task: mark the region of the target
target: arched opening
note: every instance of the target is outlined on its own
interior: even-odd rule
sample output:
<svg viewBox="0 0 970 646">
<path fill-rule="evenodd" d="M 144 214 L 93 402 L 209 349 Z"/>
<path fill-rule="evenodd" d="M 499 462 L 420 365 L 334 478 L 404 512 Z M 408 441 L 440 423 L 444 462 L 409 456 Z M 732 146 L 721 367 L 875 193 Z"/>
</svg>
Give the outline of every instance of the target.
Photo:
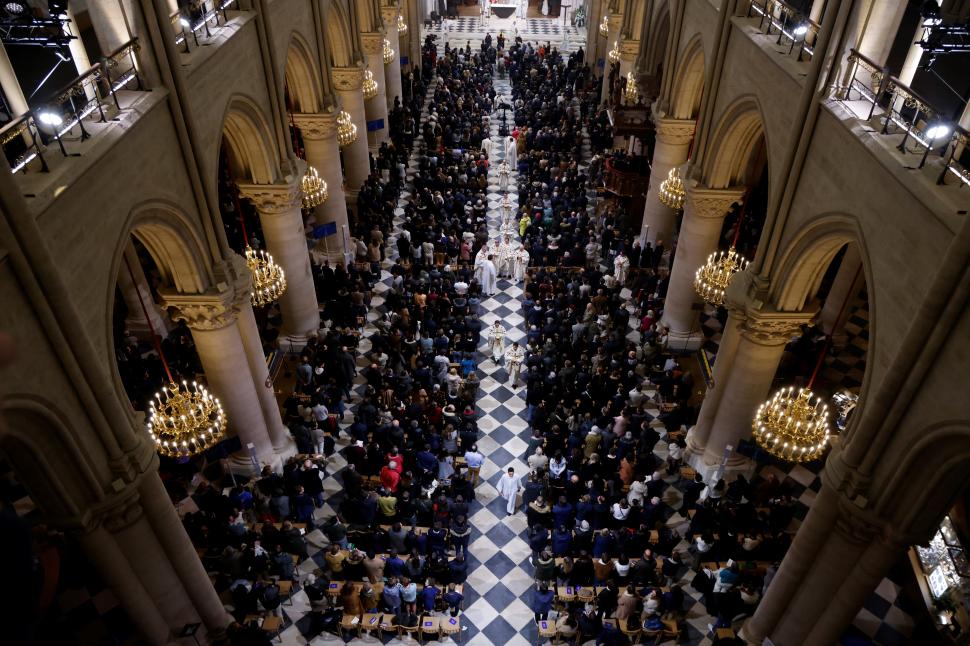
<svg viewBox="0 0 970 646">
<path fill-rule="evenodd" d="M 674 78 L 674 85 L 672 89 L 670 113 L 677 119 L 695 119 L 698 113 L 703 92 L 704 84 L 705 60 L 701 41 L 699 36 L 695 36 L 689 43 L 685 50 Z"/>
<path fill-rule="evenodd" d="M 353 63 L 353 47 L 350 40 L 352 32 L 341 2 L 332 2 L 325 18 L 327 29 L 327 36 L 325 40 L 327 44 L 331 65 L 337 67 L 350 67 Z"/>
<path fill-rule="evenodd" d="M 294 34 L 288 50 L 284 70 L 284 92 L 288 112 L 313 113 L 318 112 L 322 103 L 321 99 L 323 92 L 319 81 L 320 77 L 313 62 L 309 46 L 299 34 Z"/>
<path fill-rule="evenodd" d="M 658 89 L 662 81 L 664 64 L 664 55 L 669 37 L 670 25 L 670 15 L 667 3 L 663 3 L 660 9 L 646 44 L 644 70 Z"/>
</svg>

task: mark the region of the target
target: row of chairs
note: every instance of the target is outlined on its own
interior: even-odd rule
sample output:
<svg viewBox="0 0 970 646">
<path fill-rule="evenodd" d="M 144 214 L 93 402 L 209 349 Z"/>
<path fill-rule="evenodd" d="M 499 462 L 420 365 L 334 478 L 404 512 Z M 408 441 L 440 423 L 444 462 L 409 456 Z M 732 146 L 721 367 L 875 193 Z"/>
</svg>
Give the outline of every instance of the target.
<svg viewBox="0 0 970 646">
<path fill-rule="evenodd" d="M 605 626 L 612 625 L 617 627 L 628 639 L 631 644 L 641 643 L 645 639 L 653 639 L 655 644 L 659 644 L 666 639 L 679 640 L 680 630 L 675 620 L 662 618 L 663 628 L 655 630 L 643 628 L 630 628 L 626 619 L 607 618 L 603 622 Z M 561 616 L 558 621 L 547 620 L 538 622 L 538 632 L 540 639 L 548 639 L 554 644 L 568 643 L 569 640 L 574 640 L 577 646 L 582 643 L 584 637 L 591 637 L 578 630 L 573 634 L 564 634 L 563 625 Z"/>
<path fill-rule="evenodd" d="M 351 636 L 355 631 L 358 637 L 362 637 L 364 633 L 376 635 L 377 639 L 383 639 L 385 634 L 393 634 L 402 637 L 408 635 L 420 641 L 430 637 L 441 640 L 445 637 L 451 637 L 460 642 L 461 636 L 461 626 L 460 617 L 421 615 L 417 626 L 406 626 L 398 624 L 394 615 L 387 613 L 367 613 L 360 615 L 343 615 L 340 626 L 342 636 Z"/>
</svg>

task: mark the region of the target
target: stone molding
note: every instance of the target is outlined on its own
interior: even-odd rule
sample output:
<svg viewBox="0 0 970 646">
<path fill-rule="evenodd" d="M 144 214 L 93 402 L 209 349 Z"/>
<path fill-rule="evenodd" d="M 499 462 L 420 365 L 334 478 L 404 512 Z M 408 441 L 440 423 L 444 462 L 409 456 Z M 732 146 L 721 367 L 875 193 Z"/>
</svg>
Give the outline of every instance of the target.
<svg viewBox="0 0 970 646">
<path fill-rule="evenodd" d="M 376 32 L 361 33 L 362 52 L 367 55 L 383 54 L 383 43 L 385 38 L 384 33 Z"/>
<path fill-rule="evenodd" d="M 740 189 L 712 189 L 704 187 L 688 187 L 686 191 L 685 211 L 690 210 L 691 216 L 708 219 L 715 218 L 724 218 L 733 204 L 740 201 L 745 192 Z"/>
<path fill-rule="evenodd" d="M 786 312 L 778 313 L 764 313 L 749 310 L 746 314 L 741 330 L 745 338 L 762 345 L 777 345 L 787 343 L 793 335 L 799 331 L 801 325 L 809 322 L 813 318 L 813 314 L 806 314 L 802 313 L 796 314 Z"/>
<path fill-rule="evenodd" d="M 619 45 L 619 51 L 623 60 L 632 61 L 638 56 L 640 48 L 640 40 L 621 39 Z"/>
<path fill-rule="evenodd" d="M 140 519 L 143 515 L 143 509 L 137 496 L 133 496 L 123 501 L 117 505 L 105 511 L 100 520 L 103 527 L 108 531 L 112 533 L 116 533 L 132 525 Z"/>
<path fill-rule="evenodd" d="M 339 91 L 353 91 L 361 89 L 363 81 L 363 71 L 361 67 L 357 66 L 351 67 L 335 67 L 331 69 L 331 75 L 335 89 Z"/>
<path fill-rule="evenodd" d="M 299 181 L 283 184 L 238 184 L 240 197 L 250 200 L 261 215 L 278 215 L 290 212 L 295 209 L 302 209 L 302 193 Z"/>
<path fill-rule="evenodd" d="M 667 145 L 678 146 L 688 145 L 693 137 L 696 126 L 696 122 L 692 120 L 685 120 L 666 118 L 658 118 L 655 120 L 656 132 L 656 137 L 659 142 Z"/>
<path fill-rule="evenodd" d="M 381 6 L 380 10 L 384 23 L 386 29 L 397 29 L 397 17 L 399 14 L 399 7 L 395 6 Z"/>
<path fill-rule="evenodd" d="M 306 139 L 317 140 L 328 139 L 336 135 L 336 127 L 337 113 L 333 112 L 325 113 L 296 113 L 292 114 L 293 121 L 300 130 L 302 136 Z"/>
<path fill-rule="evenodd" d="M 176 309 L 172 319 L 183 320 L 192 330 L 211 331 L 221 329 L 232 325 L 236 320 L 241 302 L 239 290 L 248 298 L 248 292 L 231 288 L 223 284 L 220 292 L 204 294 L 198 294 L 162 293 L 164 306 Z M 248 269 L 244 275 L 248 276 Z M 242 281 L 236 280 L 237 284 Z"/>
</svg>

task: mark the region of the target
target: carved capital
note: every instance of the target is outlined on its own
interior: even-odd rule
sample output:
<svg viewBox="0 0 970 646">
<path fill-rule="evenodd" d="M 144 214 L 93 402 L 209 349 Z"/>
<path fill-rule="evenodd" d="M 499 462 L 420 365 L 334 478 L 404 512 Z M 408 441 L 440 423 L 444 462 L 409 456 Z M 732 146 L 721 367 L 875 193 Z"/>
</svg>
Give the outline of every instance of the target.
<svg viewBox="0 0 970 646">
<path fill-rule="evenodd" d="M 782 345 L 788 342 L 799 330 L 801 325 L 811 320 L 811 315 L 786 313 L 770 313 L 758 312 L 749 310 L 742 327 L 742 334 L 750 340 L 761 345 Z"/>
<path fill-rule="evenodd" d="M 217 293 L 199 294 L 161 293 L 164 306 L 175 309 L 173 320 L 184 320 L 189 327 L 195 330 L 211 331 L 228 327 L 234 323 L 238 314 L 241 299 L 237 297 L 237 290 L 222 284 L 223 290 Z"/>
<path fill-rule="evenodd" d="M 293 121 L 300 131 L 304 139 L 319 140 L 324 139 L 328 139 L 336 135 L 336 124 L 337 114 L 333 112 L 327 112 L 325 113 L 295 113 L 292 115 Z"/>
<path fill-rule="evenodd" d="M 363 80 L 363 70 L 357 65 L 352 67 L 335 67 L 331 69 L 331 75 L 335 89 L 339 91 L 355 91 L 361 88 Z"/>
<path fill-rule="evenodd" d="M 656 137 L 659 142 L 667 145 L 680 146 L 688 145 L 695 132 L 696 122 L 693 120 L 686 120 L 663 118 L 658 118 L 655 120 L 656 130 Z"/>
<path fill-rule="evenodd" d="M 277 215 L 290 212 L 295 209 L 299 210 L 302 206 L 302 200 L 301 187 L 297 181 L 284 184 L 238 184 L 240 197 L 247 199 L 252 203 L 260 214 Z"/>
<path fill-rule="evenodd" d="M 369 32 L 361 34 L 361 40 L 363 53 L 369 55 L 382 54 L 383 48 L 384 34 L 379 32 Z"/>
<path fill-rule="evenodd" d="M 639 53 L 640 45 L 640 40 L 635 40 L 623 39 L 625 40 L 620 40 L 619 49 L 622 59 L 627 60 L 634 60 Z"/>
<path fill-rule="evenodd" d="M 381 13 L 386 29 L 397 29 L 397 17 L 399 14 L 399 9 L 396 4 L 388 6 L 381 6 Z"/>
<path fill-rule="evenodd" d="M 865 517 L 865 513 L 850 503 L 844 496 L 840 495 L 838 504 L 840 512 L 836 520 L 835 530 L 851 543 L 870 545 L 883 534 L 883 527 L 878 523 Z"/>
<path fill-rule="evenodd" d="M 733 204 L 740 201 L 743 194 L 743 190 L 731 189 L 718 190 L 701 187 L 688 187 L 686 193 L 685 212 L 689 210 L 692 217 L 705 218 L 724 218 Z"/>
</svg>

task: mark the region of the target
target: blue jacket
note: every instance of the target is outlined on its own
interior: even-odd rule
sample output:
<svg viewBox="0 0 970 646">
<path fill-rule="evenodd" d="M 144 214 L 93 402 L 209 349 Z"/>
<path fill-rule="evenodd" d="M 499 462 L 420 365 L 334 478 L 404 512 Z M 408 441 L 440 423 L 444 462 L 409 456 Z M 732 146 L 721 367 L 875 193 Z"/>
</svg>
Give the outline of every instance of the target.
<svg viewBox="0 0 970 646">
<path fill-rule="evenodd" d="M 547 613 L 551 611 L 554 595 L 554 591 L 550 589 L 543 592 L 542 590 L 536 589 L 533 593 L 533 611 L 536 613 Z"/>
</svg>

